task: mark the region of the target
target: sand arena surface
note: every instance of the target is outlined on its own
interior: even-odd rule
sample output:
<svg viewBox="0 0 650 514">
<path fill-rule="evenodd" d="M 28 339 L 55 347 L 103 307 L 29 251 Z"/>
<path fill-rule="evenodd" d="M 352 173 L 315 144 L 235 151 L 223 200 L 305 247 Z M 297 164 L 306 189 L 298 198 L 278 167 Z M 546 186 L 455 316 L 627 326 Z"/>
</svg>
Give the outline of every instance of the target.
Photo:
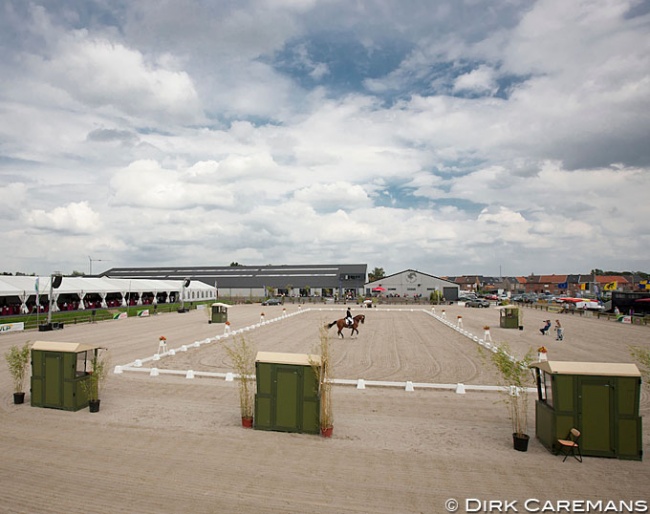
<svg viewBox="0 0 650 514">
<path fill-rule="evenodd" d="M 457 498 L 464 513 L 466 499 L 518 501 L 518 512 L 524 512 L 523 500 L 649 500 L 650 463 L 586 457 L 582 464 L 552 455 L 532 436 L 527 453 L 513 451 L 508 414 L 497 393 L 425 389 L 334 387 L 334 435 L 331 440 L 311 435 L 241 429 L 236 385 L 225 380 L 129 372 L 109 376 L 99 413 L 72 412 L 13 405 L 11 380 L 5 364 L 0 369 L 0 512 L 17 513 L 135 512 L 142 513 L 276 513 L 444 513 L 446 499 Z M 496 375 L 478 354 L 478 345 L 416 308 L 403 310 L 380 309 L 353 309 L 367 316 L 358 336 L 337 340 L 335 328 L 330 329 L 335 378 L 496 385 Z M 494 342 L 508 342 L 517 356 L 544 343 L 551 359 L 631 363 L 628 344 L 650 347 L 650 327 L 624 325 L 608 321 L 524 310 L 524 331 L 498 329 L 498 311 L 446 306 L 446 316 L 452 321 L 462 314 L 464 328 L 481 337 L 488 323 Z M 223 324 L 208 324 L 205 312 L 196 311 L 66 327 L 63 331 L 11 333 L 0 336 L 0 352 L 29 340 L 85 342 L 107 346 L 113 365 L 123 365 L 155 354 L 159 335 L 166 335 L 170 349 L 223 334 Z M 318 326 L 343 316 L 345 309 L 341 305 L 332 310 L 302 309 L 301 313 L 244 333 L 258 350 L 312 353 L 318 341 Z M 143 365 L 167 369 L 221 372 L 231 371 L 221 340 Z M 235 306 L 228 311 L 233 330 L 258 324 L 262 310 L 267 320 L 282 315 L 282 307 Z M 565 341 L 538 334 L 543 318 L 560 318 L 565 328 Z M 640 402 L 643 416 L 650 414 L 649 392 L 645 388 Z M 530 402 L 529 433 L 534 436 L 534 401 Z M 643 433 L 645 454 L 650 437 L 647 421 Z M 298 311 L 298 305 L 287 305 L 287 313 Z"/>
</svg>

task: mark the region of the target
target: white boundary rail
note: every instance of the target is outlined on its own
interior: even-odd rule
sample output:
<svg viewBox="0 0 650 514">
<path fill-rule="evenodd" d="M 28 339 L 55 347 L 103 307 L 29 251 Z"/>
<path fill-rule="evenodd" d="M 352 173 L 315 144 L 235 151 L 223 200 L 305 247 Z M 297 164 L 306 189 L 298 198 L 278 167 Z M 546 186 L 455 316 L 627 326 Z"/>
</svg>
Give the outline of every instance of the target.
<svg viewBox="0 0 650 514">
<path fill-rule="evenodd" d="M 302 308 L 297 311 L 288 314 L 284 313 L 280 316 L 210 338 L 199 341 L 144 358 L 136 360 L 127 364 L 114 366 L 114 374 L 121 374 L 125 372 L 147 373 L 151 376 L 168 375 L 184 376 L 189 380 L 197 377 L 212 378 L 221 378 L 227 381 L 232 381 L 239 376 L 233 373 L 207 372 L 190 370 L 178 370 L 160 369 L 156 367 L 143 367 L 144 363 L 157 361 L 166 356 L 172 356 L 179 352 L 185 352 L 203 345 L 212 343 L 280 321 L 296 315 L 315 310 L 320 311 L 337 311 L 341 309 L 329 308 Z M 331 379 L 333 385 L 354 386 L 358 389 L 364 389 L 370 387 L 401 388 L 408 392 L 412 392 L 416 389 L 434 389 L 453 390 L 459 394 L 464 394 L 467 390 L 476 391 L 508 391 L 508 387 L 487 385 L 441 384 L 406 381 L 407 382 L 391 381 L 372 381 L 361 379 Z M 462 327 L 436 314 L 434 308 L 430 311 L 422 308 L 381 308 L 380 311 L 396 311 L 421 312 L 428 315 L 476 343 L 491 351 L 496 352 L 497 347 L 491 343 L 479 338 Z M 528 393 L 536 392 L 535 388 L 527 388 Z"/>
</svg>

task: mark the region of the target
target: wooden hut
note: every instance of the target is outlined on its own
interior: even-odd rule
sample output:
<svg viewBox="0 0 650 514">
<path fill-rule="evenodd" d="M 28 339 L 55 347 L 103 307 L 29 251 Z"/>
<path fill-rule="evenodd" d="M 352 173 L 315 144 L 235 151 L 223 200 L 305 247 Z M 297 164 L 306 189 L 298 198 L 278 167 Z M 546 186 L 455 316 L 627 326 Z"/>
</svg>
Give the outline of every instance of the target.
<svg viewBox="0 0 650 514">
<path fill-rule="evenodd" d="M 255 399 L 255 429 L 308 433 L 320 433 L 320 399 L 318 395 L 318 382 L 317 375 L 321 357 L 314 355 L 269 352 L 258 352 L 256 359 L 256 377 L 257 389 Z"/>
<path fill-rule="evenodd" d="M 231 307 L 227 304 L 221 303 L 214 303 L 210 305 L 208 313 L 209 317 L 209 323 L 224 323 L 228 321 L 228 308 Z"/>
<path fill-rule="evenodd" d="M 628 363 L 610 363 L 547 361 L 531 364 L 535 374 L 538 393 L 536 404 L 536 436 L 544 446 L 554 453 L 558 450 L 557 440 L 565 438 L 572 428 L 577 428 L 581 433 L 579 444 L 583 455 L 642 460 L 642 420 L 639 410 L 641 387 L 641 375 L 636 365 Z"/>
<path fill-rule="evenodd" d="M 31 348 L 31 365 L 32 369 L 31 386 L 31 406 L 77 411 L 88 406 L 88 399 L 81 384 L 89 378 L 92 360 L 100 347 L 92 345 L 79 343 L 36 341 Z"/>
</svg>

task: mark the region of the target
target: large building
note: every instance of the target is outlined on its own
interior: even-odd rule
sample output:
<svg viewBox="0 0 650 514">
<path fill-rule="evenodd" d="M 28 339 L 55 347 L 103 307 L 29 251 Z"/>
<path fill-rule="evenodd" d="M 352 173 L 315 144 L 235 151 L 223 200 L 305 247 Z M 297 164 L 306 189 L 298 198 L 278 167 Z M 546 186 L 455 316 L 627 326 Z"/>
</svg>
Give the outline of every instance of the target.
<svg viewBox="0 0 650 514">
<path fill-rule="evenodd" d="M 408 269 L 401 272 L 387 276 L 369 283 L 365 284 L 365 294 L 369 295 L 373 294 L 387 296 L 411 297 L 428 299 L 433 291 L 438 291 L 447 301 L 453 301 L 459 298 L 460 286 L 454 282 L 418 271 L 412 269 Z"/>
<path fill-rule="evenodd" d="M 328 265 L 228 266 L 111 268 L 100 275 L 112 278 L 133 279 L 184 280 L 199 281 L 216 288 L 219 298 L 238 297 L 248 297 L 255 298 L 278 295 L 297 296 L 330 296 L 339 297 L 363 294 L 367 270 L 367 264 L 336 264 Z"/>
</svg>

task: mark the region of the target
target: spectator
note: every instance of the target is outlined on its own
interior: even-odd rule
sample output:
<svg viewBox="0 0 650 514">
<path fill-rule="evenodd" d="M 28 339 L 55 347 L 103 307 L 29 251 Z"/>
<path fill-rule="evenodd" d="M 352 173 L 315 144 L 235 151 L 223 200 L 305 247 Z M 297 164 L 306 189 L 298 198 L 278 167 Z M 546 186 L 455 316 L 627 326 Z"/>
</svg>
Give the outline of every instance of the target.
<svg viewBox="0 0 650 514">
<path fill-rule="evenodd" d="M 540 331 L 542 335 L 546 335 L 551 326 L 551 321 L 546 319 L 545 324 L 541 329 L 540 327 Z"/>
</svg>

